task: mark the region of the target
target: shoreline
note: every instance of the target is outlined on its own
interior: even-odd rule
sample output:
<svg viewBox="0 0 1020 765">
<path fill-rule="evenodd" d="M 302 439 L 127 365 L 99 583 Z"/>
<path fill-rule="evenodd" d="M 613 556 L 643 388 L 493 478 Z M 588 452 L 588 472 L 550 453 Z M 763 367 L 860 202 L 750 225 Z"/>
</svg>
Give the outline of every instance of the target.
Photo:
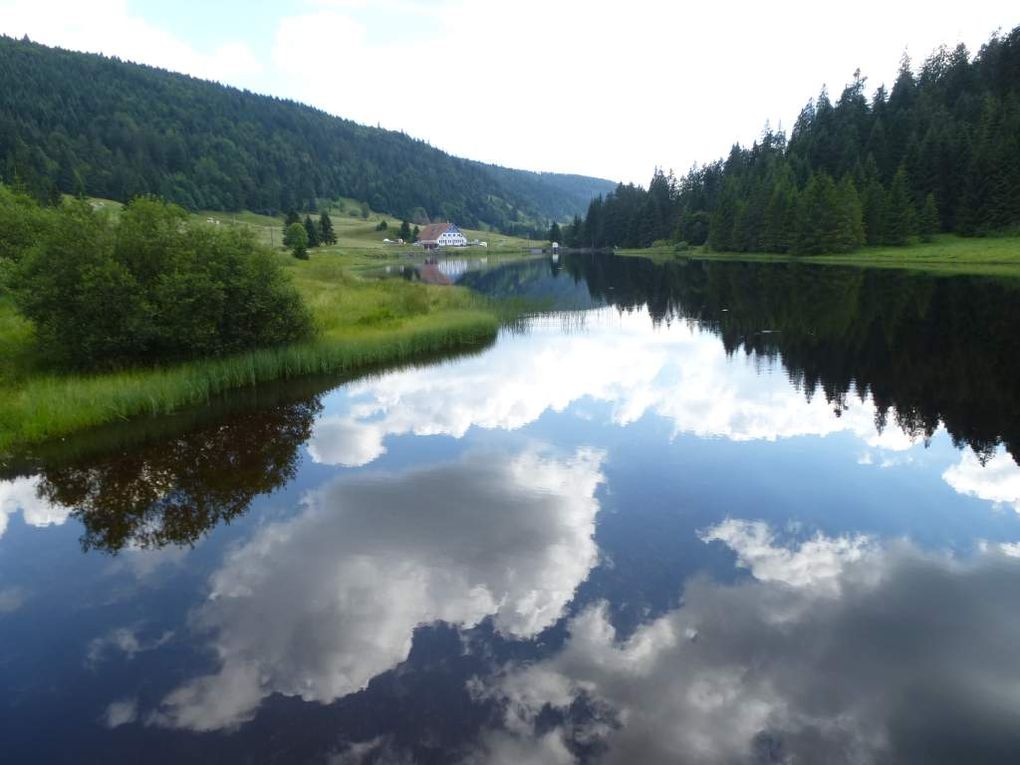
<svg viewBox="0 0 1020 765">
<path fill-rule="evenodd" d="M 942 235 L 928 243 L 916 243 L 902 247 L 867 247 L 851 253 L 800 256 L 774 253 L 722 252 L 711 251 L 702 246 L 676 253 L 671 246 L 642 249 L 617 249 L 614 254 L 632 257 L 643 257 L 659 262 L 670 262 L 686 260 L 726 260 L 748 262 L 797 263 L 914 270 L 945 275 L 960 275 L 1020 277 L 1020 237 L 965 238 L 953 235 Z"/>
<path fill-rule="evenodd" d="M 456 287 L 436 287 L 397 280 L 370 280 L 350 274 L 340 257 L 327 256 L 308 262 L 288 262 L 295 283 L 314 315 L 318 335 L 300 343 L 252 350 L 229 357 L 196 359 L 170 365 L 93 373 L 55 373 L 34 367 L 34 341 L 29 332 L 7 344 L 10 359 L 0 378 L 0 456 L 115 422 L 172 414 L 207 403 L 221 394 L 269 382 L 319 375 L 350 376 L 426 359 L 437 354 L 474 350 L 492 343 L 512 311 Z"/>
</svg>

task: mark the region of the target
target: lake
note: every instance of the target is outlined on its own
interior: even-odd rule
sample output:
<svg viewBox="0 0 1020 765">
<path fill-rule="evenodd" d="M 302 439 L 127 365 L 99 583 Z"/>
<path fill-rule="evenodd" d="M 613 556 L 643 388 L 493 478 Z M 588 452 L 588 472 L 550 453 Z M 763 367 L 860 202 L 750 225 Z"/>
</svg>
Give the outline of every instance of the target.
<svg viewBox="0 0 1020 765">
<path fill-rule="evenodd" d="M 436 268 L 443 277 L 492 296 L 523 298 L 543 308 L 478 352 L 352 380 L 302 380 L 238 394 L 202 411 L 101 430 L 7 460 L 0 482 L 0 726 L 4 762 L 557 763 L 1016 762 L 1020 734 L 1020 281 L 788 264 L 649 260 L 608 255 L 566 255 L 493 265 Z"/>
</svg>

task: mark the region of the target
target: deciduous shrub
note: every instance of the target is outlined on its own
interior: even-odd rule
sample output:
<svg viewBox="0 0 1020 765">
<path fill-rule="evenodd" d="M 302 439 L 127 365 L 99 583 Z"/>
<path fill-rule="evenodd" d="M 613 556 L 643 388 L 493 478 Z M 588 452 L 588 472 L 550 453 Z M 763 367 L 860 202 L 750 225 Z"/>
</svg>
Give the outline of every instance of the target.
<svg viewBox="0 0 1020 765">
<path fill-rule="evenodd" d="M 93 211 L 86 202 L 67 202 L 57 211 L 19 262 L 13 279 L 18 307 L 34 324 L 44 354 L 60 365 L 78 368 L 104 368 L 225 354 L 296 340 L 311 333 L 311 316 L 271 253 L 258 244 L 249 232 L 188 223 L 184 210 L 154 199 L 140 198 L 125 207 L 117 221 Z"/>
</svg>

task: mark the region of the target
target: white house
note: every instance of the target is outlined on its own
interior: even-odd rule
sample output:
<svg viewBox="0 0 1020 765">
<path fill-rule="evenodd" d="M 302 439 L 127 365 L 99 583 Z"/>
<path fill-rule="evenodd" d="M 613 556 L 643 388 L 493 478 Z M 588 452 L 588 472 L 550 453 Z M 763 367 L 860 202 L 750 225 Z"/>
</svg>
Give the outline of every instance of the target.
<svg viewBox="0 0 1020 765">
<path fill-rule="evenodd" d="M 433 249 L 443 246 L 462 247 L 467 245 L 467 239 L 454 224 L 447 222 L 427 225 L 419 231 L 418 243 L 427 249 Z"/>
</svg>

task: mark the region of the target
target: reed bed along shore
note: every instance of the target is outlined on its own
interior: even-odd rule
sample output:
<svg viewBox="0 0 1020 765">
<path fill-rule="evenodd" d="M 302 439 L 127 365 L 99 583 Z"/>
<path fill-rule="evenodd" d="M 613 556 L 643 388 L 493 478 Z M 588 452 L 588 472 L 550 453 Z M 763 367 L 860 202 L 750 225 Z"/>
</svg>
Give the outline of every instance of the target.
<svg viewBox="0 0 1020 765">
<path fill-rule="evenodd" d="M 314 315 L 317 331 L 314 338 L 300 343 L 256 350 L 228 357 L 197 360 L 159 367 L 126 369 L 96 374 L 58 373 L 45 368 L 29 328 L 14 312 L 9 300 L 0 300 L 0 410 L 0 452 L 62 436 L 91 427 L 140 416 L 156 416 L 199 405 L 224 392 L 273 380 L 320 374 L 348 374 L 389 364 L 405 363 L 432 354 L 480 347 L 495 338 L 506 311 L 463 289 L 430 286 L 398 280 L 368 280 L 349 275 L 338 256 L 309 262 L 283 261 Z"/>
</svg>

